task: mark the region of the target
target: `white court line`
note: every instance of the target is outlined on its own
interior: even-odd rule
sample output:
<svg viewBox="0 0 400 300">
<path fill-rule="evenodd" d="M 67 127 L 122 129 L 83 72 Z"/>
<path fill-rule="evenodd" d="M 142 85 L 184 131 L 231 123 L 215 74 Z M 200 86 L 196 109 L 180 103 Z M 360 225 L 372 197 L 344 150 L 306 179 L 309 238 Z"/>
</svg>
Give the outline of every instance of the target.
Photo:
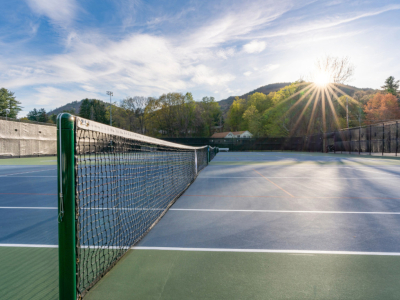
<svg viewBox="0 0 400 300">
<path fill-rule="evenodd" d="M 50 177 L 53 178 L 53 177 L 57 178 L 57 176 L 21 176 L 5 175 L 0 175 L 0 177 L 4 177 L 19 178 L 46 178 Z"/>
<path fill-rule="evenodd" d="M 156 250 L 179 251 L 186 251 L 209 252 L 236 252 L 259 253 L 265 253 L 298 254 L 317 254 L 340 255 L 360 255 L 383 256 L 400 256 L 400 252 L 375 252 L 353 251 L 331 251 L 309 250 L 291 250 L 269 249 L 245 249 L 231 248 L 233 249 L 225 248 L 193 248 L 171 247 L 156 247 L 136 246 L 131 248 L 131 250 Z M 0 247 L 12 247 L 35 248 L 58 248 L 58 245 L 30 244 L 0 244 Z M 109 247 L 82 247 L 80 248 L 113 249 L 120 248 L 120 247 L 111 246 Z M 127 247 L 122 247 L 122 248 L 127 249 Z"/>
<path fill-rule="evenodd" d="M 315 176 L 313 177 L 306 177 L 302 176 L 292 177 L 277 177 L 265 176 L 266 178 L 279 179 L 320 179 L 327 180 L 328 177 L 330 179 L 394 179 L 398 180 L 399 179 L 394 176 L 400 176 L 400 173 L 399 175 L 395 175 L 393 174 L 394 177 L 332 177 L 326 176 L 327 178 L 323 178 Z M 201 176 L 203 177 L 199 177 L 196 179 L 215 178 L 224 178 L 222 179 L 231 178 L 241 178 L 239 179 L 248 178 L 258 178 L 263 179 L 263 177 L 245 177 L 247 176 L 241 177 L 217 177 L 205 176 Z M 384 175 L 389 175 L 387 174 L 381 174 Z"/>
<path fill-rule="evenodd" d="M 190 251 L 217 252 L 237 252 L 260 253 L 271 253 L 294 254 L 316 254 L 353 255 L 365 255 L 388 256 L 400 256 L 400 252 L 374 252 L 352 251 L 330 251 L 308 250 L 297 250 L 263 249 L 248 249 L 210 248 L 193 248 L 171 247 L 152 247 L 140 246 L 136 246 L 131 249 L 136 250 L 155 250 Z"/>
<path fill-rule="evenodd" d="M 196 209 L 174 208 L 170 208 L 169 211 L 182 211 L 215 212 L 240 212 L 263 213 L 294 213 L 317 214 L 366 214 L 389 215 L 400 215 L 400 212 L 368 212 L 360 211 L 362 212 L 352 211 L 302 211 L 280 210 L 254 210 L 232 209 Z M 108 210 L 137 211 L 163 211 L 166 209 L 160 208 L 83 208 L 83 210 Z M 38 209 L 57 210 L 57 207 L 0 207 L 0 209 Z"/>
<path fill-rule="evenodd" d="M 0 209 L 37 209 L 50 210 L 59 209 L 56 207 L 0 207 Z"/>
<path fill-rule="evenodd" d="M 304 213 L 325 214 L 371 214 L 392 215 L 400 215 L 400 212 L 362 212 L 348 211 L 350 212 L 342 211 L 302 211 L 280 210 L 249 210 L 227 209 L 189 209 L 171 208 L 168 210 L 179 211 L 193 211 L 214 212 L 250 212 L 271 213 Z"/>
<path fill-rule="evenodd" d="M 33 248 L 58 248 L 58 245 L 54 245 L 36 244 L 0 244 L 0 247 L 16 247 Z"/>
<path fill-rule="evenodd" d="M 9 176 L 23 174 L 37 172 L 41 172 L 48 171 L 57 170 L 55 169 L 45 169 L 43 170 L 31 171 L 27 172 L 23 172 L 11 174 L 0 175 L 0 177 L 4 177 Z"/>
</svg>

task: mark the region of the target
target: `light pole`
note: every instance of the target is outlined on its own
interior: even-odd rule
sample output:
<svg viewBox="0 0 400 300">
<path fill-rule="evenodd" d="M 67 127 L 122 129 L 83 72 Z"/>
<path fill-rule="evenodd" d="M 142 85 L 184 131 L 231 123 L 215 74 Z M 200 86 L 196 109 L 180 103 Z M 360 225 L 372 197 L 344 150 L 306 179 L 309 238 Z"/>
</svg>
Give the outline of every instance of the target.
<svg viewBox="0 0 400 300">
<path fill-rule="evenodd" d="M 9 109 L 5 109 L 6 117 L 6 121 L 8 116 L 8 115 L 10 112 L 10 110 Z"/>
<path fill-rule="evenodd" d="M 112 110 L 111 97 L 113 96 L 113 92 L 112 91 L 108 91 L 106 92 L 110 97 L 110 126 L 112 126 Z"/>
</svg>

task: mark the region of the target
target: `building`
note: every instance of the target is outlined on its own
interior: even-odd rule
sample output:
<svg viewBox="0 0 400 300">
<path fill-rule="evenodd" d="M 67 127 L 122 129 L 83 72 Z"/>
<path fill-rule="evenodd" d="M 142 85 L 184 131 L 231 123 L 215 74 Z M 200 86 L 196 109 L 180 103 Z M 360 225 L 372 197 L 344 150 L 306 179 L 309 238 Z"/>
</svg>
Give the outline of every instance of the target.
<svg viewBox="0 0 400 300">
<path fill-rule="evenodd" d="M 239 131 L 235 132 L 225 132 L 215 133 L 210 137 L 213 138 L 251 138 L 254 136 L 248 131 Z"/>
</svg>

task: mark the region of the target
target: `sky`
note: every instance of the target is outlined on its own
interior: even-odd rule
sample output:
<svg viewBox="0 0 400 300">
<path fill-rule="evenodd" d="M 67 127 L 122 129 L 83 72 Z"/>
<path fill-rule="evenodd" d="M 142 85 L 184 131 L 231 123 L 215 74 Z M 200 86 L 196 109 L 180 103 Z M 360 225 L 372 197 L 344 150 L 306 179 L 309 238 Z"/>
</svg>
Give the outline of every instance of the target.
<svg viewBox="0 0 400 300">
<path fill-rule="evenodd" d="M 129 96 L 156 96 L 170 92 L 191 92 L 196 100 L 209 95 L 219 100 L 232 96 L 241 95 L 264 85 L 279 82 L 292 82 L 308 76 L 315 66 L 316 59 L 329 55 L 340 57 L 348 56 L 355 67 L 355 73 L 349 84 L 361 88 L 379 88 L 387 77 L 392 76 L 400 79 L 400 0 L 361 1 L 355 0 L 282 0 L 242 1 L 232 0 L 164 1 L 146 0 L 84 0 L 0 0 L 2 15 L 0 19 L 0 86 L 12 91 L 24 107 L 19 117 L 26 115 L 32 108 L 44 108 L 48 111 L 73 101 L 88 98 L 94 98 L 109 101 L 106 91 L 113 91 L 113 101 L 119 101 Z"/>
</svg>

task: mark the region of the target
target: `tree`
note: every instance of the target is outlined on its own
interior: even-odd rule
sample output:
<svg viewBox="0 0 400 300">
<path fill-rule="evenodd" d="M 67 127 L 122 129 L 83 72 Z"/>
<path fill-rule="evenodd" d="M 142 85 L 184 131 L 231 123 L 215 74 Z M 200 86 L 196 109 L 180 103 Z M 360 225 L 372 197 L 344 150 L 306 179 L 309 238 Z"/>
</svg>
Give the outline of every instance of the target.
<svg viewBox="0 0 400 300">
<path fill-rule="evenodd" d="M 395 81 L 395 79 L 392 75 L 385 80 L 385 84 L 380 88 L 382 88 L 388 93 L 393 94 L 391 95 L 397 96 L 399 87 L 399 84 L 400 80 Z"/>
<path fill-rule="evenodd" d="M 35 107 L 34 109 L 29 112 L 27 116 L 28 119 L 32 121 L 37 121 L 38 111 Z"/>
<path fill-rule="evenodd" d="M 316 66 L 317 72 L 313 76 L 320 76 L 323 74 L 329 77 L 329 81 L 336 83 L 343 84 L 350 80 L 354 73 L 355 68 L 348 57 L 341 57 L 326 56 L 322 58 L 316 60 Z M 314 81 L 314 77 L 312 81 Z"/>
<path fill-rule="evenodd" d="M 229 110 L 227 114 L 227 118 L 226 122 L 229 127 L 230 130 L 235 131 L 242 129 L 241 126 L 243 122 L 242 116 L 246 108 L 246 102 L 245 100 L 238 97 L 237 96 L 229 109 Z"/>
<path fill-rule="evenodd" d="M 366 113 L 366 120 L 368 124 L 371 124 L 383 121 L 391 120 L 400 118 L 400 110 L 398 102 L 396 96 L 390 93 L 386 94 L 381 94 L 379 91 L 373 98 L 368 101 L 364 108 L 364 112 Z"/>
<path fill-rule="evenodd" d="M 126 111 L 127 117 L 129 121 L 130 130 L 134 130 L 140 132 L 138 133 L 144 134 L 146 130 L 145 129 L 145 110 L 150 101 L 148 97 L 138 96 L 133 97 L 128 97 L 120 102 L 120 106 Z"/>
<path fill-rule="evenodd" d="M 257 137 L 262 134 L 262 116 L 257 109 L 255 105 L 250 105 L 244 113 L 243 115 L 243 119 L 247 121 L 248 125 L 248 130 L 256 137 Z"/>
<path fill-rule="evenodd" d="M 220 118 L 222 115 L 219 104 L 215 101 L 214 97 L 203 97 L 202 102 L 199 103 L 203 110 L 202 115 L 202 119 L 204 120 L 205 128 L 204 134 L 207 138 L 208 137 L 212 135 L 212 127 L 217 125 L 219 122 Z"/>
<path fill-rule="evenodd" d="M 107 112 L 107 109 L 105 103 L 99 100 L 95 99 L 91 99 L 86 98 L 82 102 L 79 114 L 81 117 L 102 123 L 107 124 L 109 121 L 109 117 L 106 112 Z"/>
<path fill-rule="evenodd" d="M 42 108 L 38 110 L 35 107 L 33 110 L 28 113 L 27 118 L 32 121 L 41 122 L 43 122 L 44 123 L 49 121 L 50 120 L 44 108 Z"/>
<path fill-rule="evenodd" d="M 0 116 L 8 117 L 12 118 L 16 118 L 18 114 L 22 109 L 21 105 L 20 107 L 21 102 L 17 101 L 15 95 L 14 97 L 14 93 L 4 88 L 0 88 Z"/>
</svg>

